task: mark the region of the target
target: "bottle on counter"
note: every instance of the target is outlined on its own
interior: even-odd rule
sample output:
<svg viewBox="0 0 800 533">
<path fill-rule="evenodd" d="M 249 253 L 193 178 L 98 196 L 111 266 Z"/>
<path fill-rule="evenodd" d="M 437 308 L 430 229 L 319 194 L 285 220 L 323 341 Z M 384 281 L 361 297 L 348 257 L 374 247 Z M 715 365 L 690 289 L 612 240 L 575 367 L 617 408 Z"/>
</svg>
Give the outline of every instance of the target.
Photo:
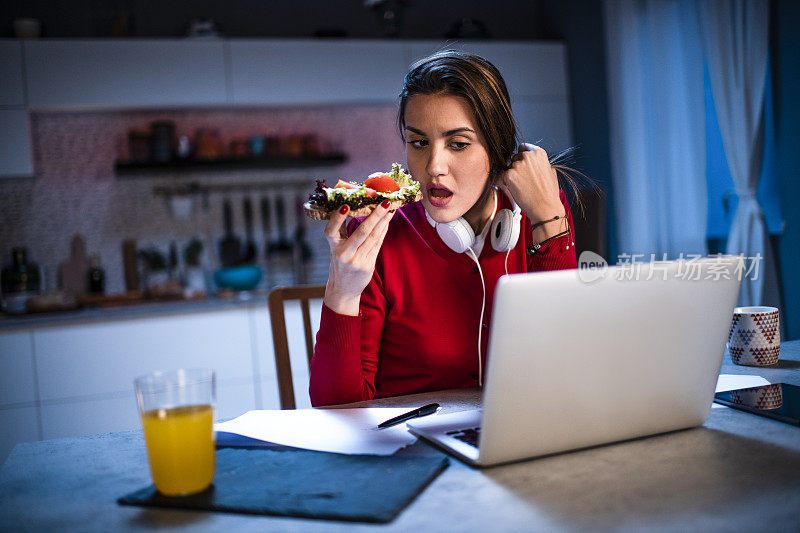
<svg viewBox="0 0 800 533">
<path fill-rule="evenodd" d="M 100 266 L 99 255 L 93 255 L 90 259 L 90 267 L 88 271 L 89 292 L 96 294 L 105 294 L 105 275 L 104 271 Z"/>
<path fill-rule="evenodd" d="M 27 262 L 27 251 L 25 247 L 14 247 L 12 251 L 12 264 L 3 268 L 0 277 L 0 287 L 2 294 L 3 309 L 10 313 L 24 313 L 26 309 L 27 299 L 41 291 L 41 274 L 37 264 Z"/>
</svg>

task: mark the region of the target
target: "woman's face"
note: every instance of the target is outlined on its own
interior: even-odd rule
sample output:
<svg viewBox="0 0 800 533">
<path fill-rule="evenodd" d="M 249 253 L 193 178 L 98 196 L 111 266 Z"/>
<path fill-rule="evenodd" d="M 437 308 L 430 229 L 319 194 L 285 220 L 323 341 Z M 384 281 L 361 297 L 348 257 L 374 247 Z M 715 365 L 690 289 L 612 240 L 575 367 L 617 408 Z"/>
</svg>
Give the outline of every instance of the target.
<svg viewBox="0 0 800 533">
<path fill-rule="evenodd" d="M 474 116 L 466 100 L 460 97 L 449 95 L 414 95 L 408 99 L 405 110 L 405 130 L 408 168 L 412 176 L 421 183 L 423 206 L 434 221 L 442 223 L 449 222 L 464 216 L 477 232 L 491 213 L 484 213 L 490 208 L 488 200 L 479 206 L 475 205 L 487 186 L 490 168 L 490 160 L 483 137 L 479 132 Z"/>
</svg>

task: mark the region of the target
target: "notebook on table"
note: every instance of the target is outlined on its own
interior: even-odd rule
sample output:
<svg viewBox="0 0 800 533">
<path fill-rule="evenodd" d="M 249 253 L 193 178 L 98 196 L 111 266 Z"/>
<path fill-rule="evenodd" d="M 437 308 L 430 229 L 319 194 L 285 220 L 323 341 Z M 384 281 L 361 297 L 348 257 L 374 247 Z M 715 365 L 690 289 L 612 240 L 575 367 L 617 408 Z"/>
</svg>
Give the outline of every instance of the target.
<svg viewBox="0 0 800 533">
<path fill-rule="evenodd" d="M 741 282 L 741 258 L 728 256 L 640 265 L 638 273 L 630 266 L 611 267 L 594 273 L 578 270 L 509 275 L 499 279 L 495 296 L 482 409 L 417 419 L 408 423 L 409 430 L 472 465 L 487 466 L 702 425 L 709 415 L 734 307 Z"/>
</svg>

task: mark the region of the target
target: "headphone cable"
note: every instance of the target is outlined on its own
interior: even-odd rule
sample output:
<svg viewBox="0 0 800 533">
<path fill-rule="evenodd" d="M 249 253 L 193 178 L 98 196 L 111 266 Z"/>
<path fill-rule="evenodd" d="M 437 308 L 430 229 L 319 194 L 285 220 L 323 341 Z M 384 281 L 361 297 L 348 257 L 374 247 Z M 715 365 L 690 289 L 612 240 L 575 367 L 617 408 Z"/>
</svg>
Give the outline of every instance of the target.
<svg viewBox="0 0 800 533">
<path fill-rule="evenodd" d="M 482 339 L 483 319 L 485 310 L 486 296 L 486 288 L 481 266 L 475 252 L 469 247 L 465 252 L 473 259 L 477 265 L 482 285 L 482 291 L 483 295 L 481 312 L 478 327 L 478 381 L 479 387 L 482 387 Z"/>
</svg>

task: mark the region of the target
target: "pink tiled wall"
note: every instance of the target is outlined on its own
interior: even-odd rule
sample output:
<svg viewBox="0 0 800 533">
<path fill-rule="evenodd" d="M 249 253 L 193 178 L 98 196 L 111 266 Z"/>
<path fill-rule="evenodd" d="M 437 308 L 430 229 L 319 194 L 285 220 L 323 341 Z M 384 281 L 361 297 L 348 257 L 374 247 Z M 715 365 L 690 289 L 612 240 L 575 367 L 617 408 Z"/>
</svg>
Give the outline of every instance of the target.
<svg viewBox="0 0 800 533">
<path fill-rule="evenodd" d="M 99 254 L 107 277 L 107 293 L 124 291 L 121 244 L 124 239 L 135 239 L 139 247 L 154 245 L 165 251 L 172 240 L 182 247 L 194 236 L 212 241 L 214 250 L 222 234 L 222 201 L 230 198 L 234 209 L 234 231 L 244 238 L 242 200 L 246 194 L 252 199 L 256 212 L 256 239 L 261 257 L 264 239 L 257 207 L 261 196 L 285 195 L 290 231 L 295 227 L 295 198 L 309 194 L 315 178 L 357 177 L 362 179 L 375 170 L 388 169 L 392 161 L 404 162 L 403 149 L 395 127 L 396 108 L 392 105 L 228 108 L 154 111 L 132 110 L 33 113 L 31 117 L 35 179 L 0 180 L 0 251 L 6 264 L 11 246 L 26 245 L 30 259 L 43 265 L 47 288 L 56 288 L 59 264 L 69 256 L 71 238 L 78 232 L 86 238 L 88 254 Z M 130 128 L 145 128 L 153 120 L 173 120 L 178 134 L 193 136 L 196 128 L 211 127 L 218 130 L 225 146 L 231 139 L 262 135 L 316 134 L 323 148 L 347 153 L 348 160 L 340 166 L 299 169 L 250 170 L 147 175 L 116 177 L 114 170 L 114 160 L 128 158 L 127 133 Z M 189 220 L 175 220 L 164 198 L 153 196 L 153 187 L 191 182 L 203 184 L 241 184 L 254 186 L 247 192 L 211 194 L 207 210 L 198 202 Z M 309 221 L 309 240 L 314 253 L 309 282 L 324 282 L 327 275 L 327 246 L 322 235 L 322 224 Z M 291 277 L 275 271 L 275 282 L 291 283 Z M 255 187 L 268 183 L 295 184 L 276 186 L 266 192 Z M 216 256 L 207 257 L 208 266 L 215 267 Z"/>
</svg>

